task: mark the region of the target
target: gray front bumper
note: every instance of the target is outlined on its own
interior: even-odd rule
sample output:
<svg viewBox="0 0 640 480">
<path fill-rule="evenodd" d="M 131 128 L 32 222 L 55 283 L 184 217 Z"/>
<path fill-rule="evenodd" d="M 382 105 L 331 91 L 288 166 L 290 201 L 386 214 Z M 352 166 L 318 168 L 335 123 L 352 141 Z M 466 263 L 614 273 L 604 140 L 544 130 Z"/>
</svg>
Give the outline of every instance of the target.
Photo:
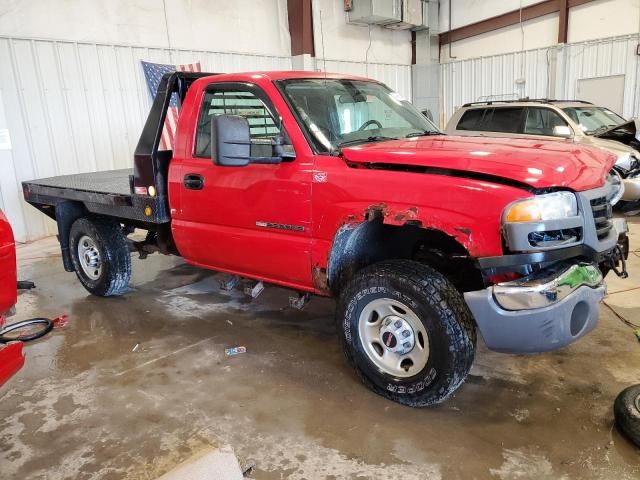
<svg viewBox="0 0 640 480">
<path fill-rule="evenodd" d="M 576 288 L 563 298 L 542 308 L 514 310 L 507 310 L 498 305 L 493 294 L 493 286 L 483 290 L 464 293 L 464 298 L 474 317 L 487 347 L 492 350 L 511 353 L 531 353 L 549 351 L 563 347 L 577 340 L 593 329 L 597 324 L 599 312 L 599 304 L 606 294 L 606 287 L 602 284 L 595 287 L 583 285 Z"/>
<path fill-rule="evenodd" d="M 589 258 L 592 263 L 590 268 L 592 272 L 622 240 L 626 239 L 627 225 L 625 219 L 611 218 L 611 230 L 605 235 L 598 238 L 590 200 L 606 196 L 606 187 L 578 193 L 579 206 L 583 216 L 584 235 L 582 246 L 587 253 L 572 253 L 573 257 L 552 259 L 552 254 L 566 249 L 549 249 L 545 252 L 536 252 L 480 259 L 481 267 L 495 274 L 495 269 L 506 267 L 504 271 L 514 271 L 514 266 L 524 264 L 524 260 L 530 263 L 551 265 L 541 272 L 524 277 L 516 281 L 495 285 L 485 289 L 465 293 L 464 298 L 489 349 L 512 353 L 531 353 L 548 351 L 564 347 L 582 337 L 594 328 L 598 322 L 599 305 L 607 291 L 598 269 L 598 277 L 591 275 L 574 277 L 570 270 L 580 266 L 576 258 Z M 513 246 L 524 245 L 528 232 L 512 232 Z"/>
</svg>

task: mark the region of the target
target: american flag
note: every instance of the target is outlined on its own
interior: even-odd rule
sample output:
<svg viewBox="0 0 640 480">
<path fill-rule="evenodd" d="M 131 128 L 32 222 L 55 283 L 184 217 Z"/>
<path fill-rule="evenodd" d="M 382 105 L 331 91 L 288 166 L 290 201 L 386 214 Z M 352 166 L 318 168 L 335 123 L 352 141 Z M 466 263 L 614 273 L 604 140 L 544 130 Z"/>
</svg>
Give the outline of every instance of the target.
<svg viewBox="0 0 640 480">
<path fill-rule="evenodd" d="M 200 62 L 188 64 L 174 65 L 159 64 L 142 61 L 142 66 L 149 91 L 153 100 L 158 90 L 159 84 L 164 74 L 178 71 L 201 72 L 201 66 Z M 160 144 L 160 149 L 165 150 L 169 150 L 173 149 L 175 136 L 176 126 L 178 119 L 178 112 L 177 97 L 174 92 L 171 98 L 165 121 Z"/>
</svg>

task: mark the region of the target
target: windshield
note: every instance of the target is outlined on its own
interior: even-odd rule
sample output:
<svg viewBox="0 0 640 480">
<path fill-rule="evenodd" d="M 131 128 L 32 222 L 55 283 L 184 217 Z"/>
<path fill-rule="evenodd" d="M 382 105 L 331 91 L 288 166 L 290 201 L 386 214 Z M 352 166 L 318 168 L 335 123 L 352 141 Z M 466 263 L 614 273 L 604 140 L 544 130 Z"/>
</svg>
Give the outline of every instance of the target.
<svg viewBox="0 0 640 480">
<path fill-rule="evenodd" d="M 348 80 L 324 79 L 302 79 L 282 81 L 284 93 L 303 123 L 309 137 L 319 151 L 334 153 L 344 146 L 420 135 L 441 134 L 437 127 L 409 103 L 383 85 L 375 82 Z"/>
<path fill-rule="evenodd" d="M 564 112 L 588 135 L 596 134 L 626 122 L 626 120 L 609 109 L 601 107 L 590 107 L 569 107 L 563 108 Z"/>
</svg>

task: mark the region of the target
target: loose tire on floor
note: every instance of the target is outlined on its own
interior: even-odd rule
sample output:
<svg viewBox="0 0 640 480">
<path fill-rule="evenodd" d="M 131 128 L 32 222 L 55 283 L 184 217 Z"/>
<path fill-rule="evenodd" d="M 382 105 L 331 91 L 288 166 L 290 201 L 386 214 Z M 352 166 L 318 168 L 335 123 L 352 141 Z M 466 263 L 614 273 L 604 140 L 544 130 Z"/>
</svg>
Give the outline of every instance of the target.
<svg viewBox="0 0 640 480">
<path fill-rule="evenodd" d="M 614 403 L 614 415 L 617 426 L 636 446 L 640 447 L 640 385 L 634 385 L 623 390 L 617 397 Z"/>
<path fill-rule="evenodd" d="M 415 407 L 423 407 L 443 402 L 462 385 L 474 360 L 476 340 L 475 324 L 462 296 L 444 276 L 426 265 L 406 260 L 391 260 L 370 266 L 357 273 L 340 295 L 336 313 L 344 351 L 348 361 L 368 388 L 385 397 L 400 403 Z"/>
<path fill-rule="evenodd" d="M 104 297 L 122 295 L 127 291 L 131 275 L 131 257 L 126 236 L 124 234 L 120 225 L 115 221 L 98 217 L 84 217 L 77 220 L 72 224 L 70 232 L 69 245 L 72 261 L 78 278 L 87 291 L 95 295 Z"/>
</svg>

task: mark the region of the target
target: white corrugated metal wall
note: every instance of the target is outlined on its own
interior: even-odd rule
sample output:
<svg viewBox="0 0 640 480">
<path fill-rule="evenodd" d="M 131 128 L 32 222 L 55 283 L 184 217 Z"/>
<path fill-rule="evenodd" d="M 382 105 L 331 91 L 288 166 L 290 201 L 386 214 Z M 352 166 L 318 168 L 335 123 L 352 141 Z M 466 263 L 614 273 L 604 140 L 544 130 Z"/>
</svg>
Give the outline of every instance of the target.
<svg viewBox="0 0 640 480">
<path fill-rule="evenodd" d="M 411 101 L 412 97 L 412 84 L 411 65 L 393 64 L 366 63 L 334 60 L 326 59 L 326 71 L 331 72 L 336 72 L 372 78 L 382 82 L 400 94 L 407 100 Z M 320 57 L 316 61 L 316 65 L 318 69 L 325 69 L 325 63 Z"/>
<path fill-rule="evenodd" d="M 576 88 L 578 79 L 584 79 L 616 75 L 625 75 L 625 82 L 623 111 L 619 113 L 628 118 L 637 117 L 640 113 L 640 56 L 636 54 L 640 38 L 637 34 L 579 43 L 569 44 L 559 49 L 556 86 L 556 98 L 572 99 L 576 97 Z"/>
<path fill-rule="evenodd" d="M 448 121 L 455 109 L 465 103 L 487 99 L 490 95 L 497 99 L 517 98 L 524 95 L 533 98 L 574 98 L 578 79 L 625 74 L 624 112 L 619 112 L 628 118 L 640 115 L 640 57 L 635 53 L 640 38 L 637 34 L 533 50 L 478 58 L 441 64 L 441 90 L 443 122 Z M 515 81 L 521 78 L 525 79 L 524 85 L 520 88 Z"/>
<path fill-rule="evenodd" d="M 291 58 L 201 51 L 193 51 L 57 41 L 8 38 L 0 39 L 0 129 L 10 130 L 11 150 L 0 150 L 0 207 L 7 213 L 18 241 L 30 240 L 55 232 L 55 224 L 23 201 L 20 184 L 23 180 L 66 174 L 128 167 L 132 165 L 132 155 L 151 103 L 141 65 L 140 60 L 170 64 L 201 62 L 203 71 L 224 72 L 259 70 L 291 70 Z"/>
<path fill-rule="evenodd" d="M 511 99 L 526 96 L 533 98 L 543 98 L 547 96 L 548 86 L 548 75 L 550 59 L 548 49 L 538 49 L 526 51 L 464 60 L 441 64 L 441 86 L 442 114 L 441 123 L 446 123 L 456 109 L 465 103 L 489 99 Z M 520 87 L 516 84 L 516 80 L 521 78 L 525 80 L 524 86 Z"/>
<path fill-rule="evenodd" d="M 18 241 L 32 240 L 56 232 L 54 224 L 22 200 L 21 181 L 56 175 L 129 167 L 132 163 L 132 155 L 151 103 L 140 62 L 141 60 L 170 64 L 201 62 L 203 71 L 226 72 L 291 69 L 291 58 L 233 53 L 179 50 L 173 49 L 0 37 L 0 131 L 8 128 L 12 148 L 0 148 L 0 207 L 8 215 Z M 411 75 L 409 65 L 368 64 L 327 60 L 326 68 L 331 71 L 369 76 L 384 82 L 407 98 L 411 98 Z"/>
</svg>

